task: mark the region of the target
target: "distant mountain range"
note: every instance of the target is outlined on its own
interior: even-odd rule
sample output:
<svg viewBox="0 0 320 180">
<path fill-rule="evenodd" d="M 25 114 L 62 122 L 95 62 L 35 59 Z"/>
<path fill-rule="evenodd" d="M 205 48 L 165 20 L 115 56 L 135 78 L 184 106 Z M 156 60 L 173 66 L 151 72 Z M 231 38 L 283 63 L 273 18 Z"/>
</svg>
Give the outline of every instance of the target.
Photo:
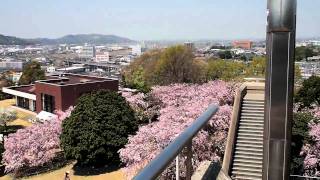
<svg viewBox="0 0 320 180">
<path fill-rule="evenodd" d="M 5 36 L 0 34 L 0 45 L 25 45 L 32 44 L 26 40 L 19 38 L 11 36 Z"/>
<path fill-rule="evenodd" d="M 2 35 L 0 33 L 0 45 L 28 45 L 39 44 L 44 45 L 65 44 L 82 44 L 86 43 L 93 44 L 102 44 L 123 43 L 133 43 L 136 41 L 127 38 L 121 37 L 114 35 L 88 34 L 85 34 L 67 35 L 60 38 L 54 39 L 45 38 L 25 39 L 12 36 L 8 36 Z"/>
</svg>

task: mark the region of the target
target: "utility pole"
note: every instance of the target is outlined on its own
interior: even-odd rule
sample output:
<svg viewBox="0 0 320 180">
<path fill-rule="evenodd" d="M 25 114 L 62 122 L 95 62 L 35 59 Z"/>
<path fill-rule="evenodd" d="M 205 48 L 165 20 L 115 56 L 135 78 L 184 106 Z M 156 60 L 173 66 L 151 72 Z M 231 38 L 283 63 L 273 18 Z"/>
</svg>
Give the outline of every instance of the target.
<svg viewBox="0 0 320 180">
<path fill-rule="evenodd" d="M 289 158 L 290 160 L 291 134 L 291 127 L 293 116 L 293 98 L 294 76 L 294 65 L 295 43 L 296 21 L 296 0 L 268 0 L 268 10 L 267 39 L 266 43 L 267 53 L 267 65 L 265 97 L 265 121 L 263 171 L 263 180 L 289 180 L 290 166 Z"/>
</svg>

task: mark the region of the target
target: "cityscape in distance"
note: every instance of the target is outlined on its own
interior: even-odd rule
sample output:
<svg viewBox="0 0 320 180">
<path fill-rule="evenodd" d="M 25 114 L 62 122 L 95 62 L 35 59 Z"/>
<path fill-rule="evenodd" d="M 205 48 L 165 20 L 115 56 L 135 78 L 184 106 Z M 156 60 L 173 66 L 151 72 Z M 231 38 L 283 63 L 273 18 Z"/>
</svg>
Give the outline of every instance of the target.
<svg viewBox="0 0 320 180">
<path fill-rule="evenodd" d="M 209 1 L 197 2 L 191 0 L 171 2 L 167 0 L 152 3 L 145 0 L 134 3 L 130 1 L 119 2 L 87 1 L 50 2 L 28 3 L 17 0 L 4 1 L 0 8 L 0 67 L 0 179 L 65 180 L 76 180 L 177 179 L 195 180 L 206 179 L 231 180 L 276 179 L 320 179 L 320 25 L 316 20 L 320 18 L 317 8 L 320 2 L 309 2 L 293 0 L 265 0 L 213 2 Z"/>
</svg>

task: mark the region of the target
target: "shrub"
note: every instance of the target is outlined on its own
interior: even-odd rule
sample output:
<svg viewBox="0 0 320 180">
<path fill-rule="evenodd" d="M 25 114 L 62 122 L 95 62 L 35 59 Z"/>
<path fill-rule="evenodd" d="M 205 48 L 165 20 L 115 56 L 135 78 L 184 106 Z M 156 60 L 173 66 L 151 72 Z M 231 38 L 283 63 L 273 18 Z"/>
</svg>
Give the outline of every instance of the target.
<svg viewBox="0 0 320 180">
<path fill-rule="evenodd" d="M 5 168 L 6 172 L 16 172 L 24 168 L 37 167 L 51 162 L 52 159 L 55 158 L 56 154 L 61 151 L 60 148 L 60 142 L 59 137 L 61 133 L 61 123 L 66 117 L 70 115 L 72 108 L 71 108 L 64 113 L 59 111 L 57 114 L 57 118 L 41 123 L 35 124 L 32 126 L 19 130 L 15 133 L 9 134 L 4 140 L 4 145 L 5 151 L 3 154 L 3 162 L 6 167 Z"/>
<path fill-rule="evenodd" d="M 137 122 L 135 118 L 134 112 L 126 101 L 122 96 L 115 92 L 105 91 L 100 91 L 84 95 L 78 99 L 78 102 L 70 117 L 63 122 L 63 128 L 61 138 L 61 145 L 67 158 L 77 160 L 78 164 L 83 166 L 87 165 L 98 166 L 119 162 L 119 157 L 117 151 L 127 143 L 129 134 L 134 134 L 137 129 Z"/>
</svg>

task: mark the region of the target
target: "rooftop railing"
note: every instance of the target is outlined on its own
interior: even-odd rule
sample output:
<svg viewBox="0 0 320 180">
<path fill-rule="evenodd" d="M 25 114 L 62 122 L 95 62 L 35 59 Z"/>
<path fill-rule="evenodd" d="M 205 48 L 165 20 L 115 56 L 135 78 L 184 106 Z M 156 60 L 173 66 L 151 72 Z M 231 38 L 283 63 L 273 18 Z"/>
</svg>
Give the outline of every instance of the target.
<svg viewBox="0 0 320 180">
<path fill-rule="evenodd" d="M 172 142 L 154 159 L 133 179 L 138 180 L 151 180 L 155 179 L 162 174 L 162 173 L 174 160 L 182 151 L 186 146 L 186 153 L 187 157 L 185 162 L 186 168 L 186 180 L 190 180 L 192 175 L 192 140 L 198 133 L 202 128 L 206 126 L 208 122 L 211 118 L 218 110 L 218 106 L 214 105 L 210 105 L 204 113 L 198 118 L 184 131 Z M 177 157 L 176 162 L 176 179 L 179 179 L 179 169 L 178 167 L 179 163 Z"/>
</svg>

